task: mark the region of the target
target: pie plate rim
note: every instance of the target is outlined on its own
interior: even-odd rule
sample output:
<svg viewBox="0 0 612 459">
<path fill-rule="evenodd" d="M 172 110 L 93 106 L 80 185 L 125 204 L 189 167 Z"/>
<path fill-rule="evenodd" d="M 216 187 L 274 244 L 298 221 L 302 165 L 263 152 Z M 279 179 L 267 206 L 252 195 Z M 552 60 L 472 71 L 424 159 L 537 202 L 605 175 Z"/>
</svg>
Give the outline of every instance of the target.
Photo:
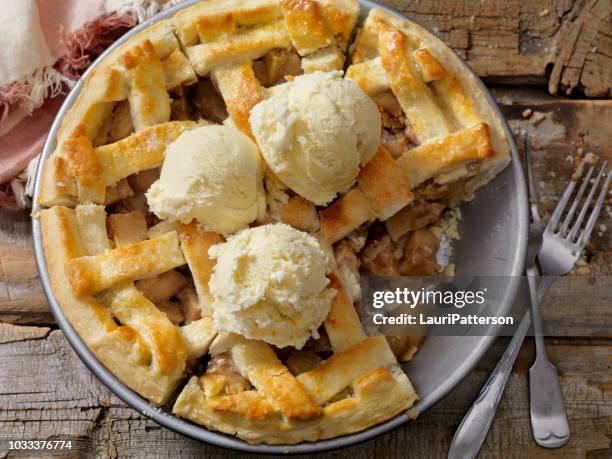
<svg viewBox="0 0 612 459">
<path fill-rule="evenodd" d="M 93 373 L 111 392 L 128 405 L 160 425 L 190 438 L 217 446 L 250 453 L 279 454 L 301 454 L 327 451 L 357 444 L 372 439 L 406 423 L 410 418 L 406 412 L 360 432 L 325 440 L 289 445 L 250 444 L 235 437 L 211 430 L 173 415 L 164 408 L 157 408 L 117 379 L 90 351 L 64 315 L 53 293 L 43 249 L 41 227 L 38 214 L 42 207 L 37 204 L 42 165 L 55 149 L 55 138 L 62 120 L 79 95 L 85 79 L 105 57 L 139 31 L 202 0 L 188 0 L 159 13 L 136 27 L 124 35 L 97 58 L 71 90 L 54 120 L 43 148 L 35 180 L 32 219 L 32 230 L 35 258 L 44 292 L 54 317 L 68 341 L 79 357 Z M 474 76 L 478 87 L 491 105 L 503 128 L 510 147 L 512 161 L 506 173 L 515 196 L 516 213 L 519 217 L 512 231 L 516 234 L 514 247 L 509 247 L 507 253 L 513 257 L 510 262 L 511 270 L 508 275 L 516 279 L 522 273 L 526 248 L 528 219 L 527 208 L 527 194 L 517 148 L 510 130 L 500 110 L 487 89 L 470 67 L 461 60 L 466 71 Z M 466 377 L 494 341 L 497 336 L 484 336 L 478 343 L 466 360 L 454 370 L 446 381 L 427 394 L 414 406 L 414 410 L 419 414 L 430 408 L 441 400 Z M 373 7 L 380 8 L 411 22 L 416 22 L 386 6 L 367 0 L 360 0 L 360 22 Z M 508 286 L 502 310 L 508 310 L 518 291 L 518 280 Z M 489 184 L 484 189 L 493 185 Z"/>
</svg>

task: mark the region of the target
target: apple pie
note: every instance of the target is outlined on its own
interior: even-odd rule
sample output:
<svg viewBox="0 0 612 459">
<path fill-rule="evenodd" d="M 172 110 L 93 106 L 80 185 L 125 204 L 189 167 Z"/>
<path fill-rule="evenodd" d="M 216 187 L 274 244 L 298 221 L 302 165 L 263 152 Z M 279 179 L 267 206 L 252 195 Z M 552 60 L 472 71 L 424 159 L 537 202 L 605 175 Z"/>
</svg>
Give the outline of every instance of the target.
<svg viewBox="0 0 612 459">
<path fill-rule="evenodd" d="M 434 275 L 452 269 L 440 264 L 438 254 L 442 239 L 455 236 L 456 207 L 509 164 L 509 147 L 496 114 L 472 75 L 450 49 L 422 27 L 375 8 L 358 26 L 359 4 L 353 0 L 212 0 L 196 3 L 136 33 L 95 66 L 83 82 L 78 98 L 62 120 L 56 148 L 43 165 L 38 197 L 44 250 L 54 296 L 69 321 L 96 357 L 125 384 L 157 406 L 168 405 L 177 416 L 252 443 L 287 444 L 330 438 L 366 429 L 410 409 L 419 398 L 400 366 L 417 351 L 418 338 L 365 336 L 353 303 L 359 301 L 359 278 L 365 275 Z"/>
</svg>

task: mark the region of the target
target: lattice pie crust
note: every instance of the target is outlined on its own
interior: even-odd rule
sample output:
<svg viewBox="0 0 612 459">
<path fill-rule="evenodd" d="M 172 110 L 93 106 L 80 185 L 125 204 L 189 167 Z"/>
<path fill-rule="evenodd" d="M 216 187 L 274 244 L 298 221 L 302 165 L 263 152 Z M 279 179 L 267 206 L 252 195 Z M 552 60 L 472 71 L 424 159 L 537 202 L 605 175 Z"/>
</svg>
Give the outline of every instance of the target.
<svg viewBox="0 0 612 459">
<path fill-rule="evenodd" d="M 99 64 L 85 80 L 78 99 L 66 115 L 57 136 L 57 148 L 44 165 L 39 196 L 44 247 L 53 290 L 67 318 L 100 361 L 123 382 L 156 405 L 166 404 L 178 393 L 172 412 L 192 421 L 255 443 L 293 443 L 328 438 L 365 429 L 410 408 L 418 397 L 396 360 L 407 360 L 416 350 L 413 344 L 364 335 L 354 308 L 349 275 L 359 276 L 358 257 L 362 256 L 362 268 L 375 273 L 385 247 L 401 243 L 411 252 L 400 261 L 400 272 L 419 269 L 418 255 L 429 229 L 448 205 L 465 198 L 500 171 L 509 161 L 508 146 L 493 110 L 464 66 L 444 44 L 420 27 L 377 9 L 372 10 L 353 41 L 359 7 L 353 0 L 212 0 L 191 6 L 133 36 Z M 383 142 L 373 159 L 362 169 L 354 188 L 323 209 L 268 182 L 268 221 L 282 221 L 314 234 L 336 254 L 337 267 L 329 287 L 338 290 L 319 340 L 311 340 L 304 350 L 279 349 L 232 334 L 217 334 L 211 325 L 208 283 L 214 263 L 208 256 L 208 248 L 224 239 L 218 234 L 201 230 L 195 222 L 187 225 L 161 221 L 149 212 L 143 193 L 158 176 L 167 146 L 186 130 L 230 116 L 235 125 L 250 135 L 248 119 L 252 107 L 265 97 L 267 88 L 301 73 L 344 69 L 348 48 L 350 61 L 345 73 L 379 104 L 384 123 Z M 378 230 L 387 235 L 363 248 Z"/>
</svg>

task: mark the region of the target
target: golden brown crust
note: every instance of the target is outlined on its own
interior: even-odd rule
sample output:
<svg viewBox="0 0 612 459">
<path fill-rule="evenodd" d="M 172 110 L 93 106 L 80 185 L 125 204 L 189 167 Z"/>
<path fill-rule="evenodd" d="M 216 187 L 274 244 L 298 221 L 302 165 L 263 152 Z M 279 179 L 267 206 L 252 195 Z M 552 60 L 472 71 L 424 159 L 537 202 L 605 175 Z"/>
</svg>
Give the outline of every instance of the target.
<svg viewBox="0 0 612 459">
<path fill-rule="evenodd" d="M 106 212 L 103 206 L 97 205 L 78 205 L 75 209 L 75 215 L 78 229 L 81 234 L 86 236 L 82 240 L 86 255 L 94 255 L 108 250 L 111 246 L 109 242 L 106 226 L 107 219 Z"/>
<path fill-rule="evenodd" d="M 447 135 L 449 131 L 449 125 L 442 112 L 435 102 L 433 96 L 422 80 L 407 52 L 409 40 L 405 34 L 381 21 L 376 21 L 376 27 L 379 32 L 379 42 L 381 61 L 383 66 L 389 77 L 391 89 L 396 96 L 414 132 L 420 142 Z"/>
<path fill-rule="evenodd" d="M 405 173 L 402 169 L 391 156 L 384 146 L 380 145 L 375 155 L 366 165 L 361 171 L 358 177 L 358 186 L 364 193 L 369 200 L 371 206 L 376 216 L 380 221 L 384 221 L 411 202 L 413 199 L 413 195 L 411 191 L 411 184 L 407 178 Z"/>
<path fill-rule="evenodd" d="M 251 390 L 236 394 L 232 394 L 211 398 L 208 402 L 210 409 L 214 410 L 238 415 L 248 420 L 264 420 L 274 413 L 275 411 L 271 403 L 259 392 L 255 390 Z"/>
<path fill-rule="evenodd" d="M 359 33 L 353 48 L 352 57 L 353 64 L 347 69 L 347 76 L 357 82 L 368 94 L 373 95 L 391 89 L 396 97 L 407 119 L 412 137 L 420 144 L 432 142 L 445 142 L 444 138 L 462 131 L 464 135 L 474 134 L 475 138 L 470 140 L 463 138 L 463 143 L 484 144 L 482 137 L 486 132 L 480 126 L 487 125 L 489 153 L 485 155 L 476 149 L 472 149 L 474 164 L 468 168 L 459 162 L 457 168 L 447 167 L 440 171 L 442 181 L 448 182 L 462 180 L 462 187 L 457 187 L 457 199 L 469 199 L 475 189 L 486 183 L 509 163 L 509 146 L 502 126 L 489 101 L 479 88 L 474 76 L 465 70 L 464 65 L 445 44 L 421 27 L 375 7 L 370 11 Z M 427 169 L 437 176 L 434 164 L 450 166 L 451 161 L 445 161 L 441 149 L 430 156 L 422 155 L 410 164 L 405 160 L 403 166 L 406 170 L 415 169 L 416 173 L 407 175 L 412 187 L 419 185 L 414 179 L 420 176 L 419 169 Z"/>
<path fill-rule="evenodd" d="M 380 56 L 366 62 L 355 63 L 348 68 L 346 73 L 346 77 L 354 81 L 358 84 L 363 91 L 372 96 L 382 92 L 390 88 L 390 84 L 389 77 L 384 69 Z"/>
<path fill-rule="evenodd" d="M 45 254 L 54 293 L 64 313 L 77 332 L 101 362 L 130 387 L 156 404 L 166 403 L 184 372 L 186 355 L 182 338 L 164 314 L 132 287 L 124 287 L 128 293 L 117 295 L 112 306 L 106 307 L 92 296 L 77 295 L 72 288 L 64 267 L 75 259 L 104 250 L 109 245 L 95 240 L 106 234 L 104 209 L 99 206 L 83 206 L 75 210 L 55 205 L 55 207 L 41 211 L 41 224 Z M 125 324 L 118 326 L 110 315 L 109 309 Z M 91 240 L 86 247 L 83 239 Z"/>
<path fill-rule="evenodd" d="M 77 163 L 84 165 L 75 171 L 81 175 L 79 180 L 99 185 L 100 178 L 107 187 L 115 184 L 122 179 L 132 174 L 159 166 L 163 160 L 166 146 L 173 141 L 184 131 L 196 127 L 197 123 L 190 121 L 175 121 L 152 126 L 119 141 L 95 148 L 95 156 L 88 150 L 90 142 L 82 134 L 81 127 L 76 132 L 76 136 L 67 138 L 62 145 L 62 149 L 59 153 L 55 153 L 44 163 L 39 198 L 39 203 L 46 206 L 55 205 L 74 205 L 77 193 L 76 182 L 73 173 L 69 171 L 69 158 L 64 158 L 61 154 L 74 156 Z M 89 155 L 89 160 L 86 167 L 79 153 L 85 150 Z M 101 169 L 95 167 L 98 162 Z M 104 199 L 95 202 L 104 203 Z"/>
<path fill-rule="evenodd" d="M 137 132 L 145 128 L 169 121 L 170 117 L 170 99 L 166 89 L 164 72 L 161 62 L 149 40 L 144 40 L 141 44 L 133 47 L 120 57 L 120 62 L 125 68 L 130 86 L 129 100 L 133 126 Z"/>
<path fill-rule="evenodd" d="M 196 83 L 198 80 L 194 70 L 187 58 L 180 49 L 177 48 L 162 62 L 164 74 L 165 88 L 171 90 L 181 85 L 187 86 Z"/>
<path fill-rule="evenodd" d="M 219 233 L 202 231 L 196 221 L 189 224 L 179 224 L 178 230 L 182 249 L 192 274 L 199 301 L 200 308 L 203 314 L 210 309 L 212 301 L 209 290 L 208 285 L 216 260 L 211 258 L 208 253 L 210 248 L 214 245 L 223 242 L 223 239 Z"/>
<path fill-rule="evenodd" d="M 269 399 L 275 408 L 289 420 L 306 420 L 321 415 L 321 409 L 313 401 L 303 387 L 281 362 L 268 344 L 261 341 L 248 340 L 243 338 L 237 338 L 230 350 L 232 357 L 240 372 L 250 380 L 251 384 Z"/>
<path fill-rule="evenodd" d="M 329 314 L 324 322 L 324 326 L 332 347 L 335 352 L 341 352 L 351 347 L 362 339 L 364 335 L 361 324 L 351 300 L 348 296 L 346 290 L 337 274 L 333 273 L 329 275 L 330 283 L 328 287 L 335 289 L 337 293 L 332 302 Z"/>
<path fill-rule="evenodd" d="M 191 46 L 200 41 L 204 42 L 213 41 L 218 37 L 219 32 L 233 31 L 237 26 L 251 26 L 257 24 L 270 22 L 282 17 L 282 12 L 276 0 L 260 0 L 256 2 L 250 2 L 242 0 L 213 0 L 206 2 L 201 2 L 180 11 L 172 19 L 174 29 L 183 47 Z"/>
<path fill-rule="evenodd" d="M 296 48 L 300 54 L 304 56 L 334 44 L 342 49 L 346 48 L 357 18 L 358 10 L 357 2 L 350 0 L 308 0 L 286 1 L 264 0 L 253 2 L 241 0 L 214 0 L 195 5 L 176 14 L 172 21 L 176 34 L 197 72 L 203 76 L 208 74 L 213 68 L 258 58 L 273 48 Z"/>
<path fill-rule="evenodd" d="M 61 162 L 57 159 L 65 156 L 64 142 L 71 137 L 79 125 L 85 126 L 85 136 L 93 140 L 110 116 L 116 103 L 128 99 L 130 103 L 130 110 L 137 130 L 153 124 L 157 124 L 169 119 L 169 97 L 166 91 L 165 76 L 162 62 L 180 47 L 168 21 L 161 21 L 138 33 L 107 56 L 104 61 L 89 73 L 75 102 L 63 119 L 57 135 L 57 148 L 45 165 L 39 191 L 38 202 L 43 206 L 58 205 L 74 205 L 76 201 L 76 187 L 69 183 L 75 179 L 68 173 L 67 177 L 56 180 L 56 173 Z M 179 59 L 176 55 L 169 60 L 169 65 Z"/>
<path fill-rule="evenodd" d="M 61 151 L 61 142 L 72 134 L 74 130 L 78 125 L 86 126 L 86 135 L 90 138 L 95 137 L 104 120 L 112 110 L 114 102 L 127 98 L 129 90 L 127 80 L 119 69 L 108 66 L 100 66 L 90 73 L 74 105 L 63 120 L 58 133 L 59 150 Z"/>
<path fill-rule="evenodd" d="M 229 412 L 220 408 L 215 398 L 208 398 L 198 383 L 196 377 L 192 377 L 181 393 L 173 409 L 174 413 L 187 418 L 199 424 L 237 436 L 251 443 L 288 444 L 325 439 L 360 431 L 390 418 L 411 407 L 418 398 L 407 377 L 399 368 L 388 369 L 378 368 L 358 378 L 353 385 L 354 396 L 327 404 L 323 409 L 322 416 L 306 421 L 288 421 L 279 414 L 262 405 L 260 395 L 247 391 L 234 398 L 230 395 L 225 398 L 223 407 L 236 406 L 241 407 Z M 250 397 L 249 403 L 237 403 L 236 399 L 243 401 L 245 397 Z M 257 414 L 246 417 L 249 407 Z"/>
<path fill-rule="evenodd" d="M 238 63 L 255 59 L 261 56 L 270 50 L 276 48 L 288 48 L 291 42 L 283 20 L 279 20 L 254 28 L 248 28 L 242 32 L 229 35 L 228 40 L 205 42 L 186 48 L 186 54 L 199 76 L 207 76 L 213 68 L 218 68 L 238 62 Z"/>
<path fill-rule="evenodd" d="M 180 369 L 180 376 L 186 359 L 186 352 L 179 331 L 158 308 L 133 286 L 129 285 L 115 290 L 111 294 L 110 308 L 113 314 L 120 322 L 129 326 L 138 331 L 152 357 L 151 365 L 164 376 Z"/>
<path fill-rule="evenodd" d="M 365 372 L 381 367 L 385 367 L 395 364 L 396 360 L 389 347 L 384 337 L 372 337 L 363 339 L 353 346 L 341 352 L 337 352 L 316 369 L 300 374 L 297 378 L 311 395 L 317 404 L 323 404 L 328 401 L 336 394 Z"/>
<path fill-rule="evenodd" d="M 397 161 L 398 165 L 403 168 L 411 184 L 415 187 L 430 178 L 449 172 L 457 166 L 488 157 L 493 154 L 488 125 L 483 122 L 472 127 L 455 132 L 443 138 L 424 143 L 404 153 Z"/>
<path fill-rule="evenodd" d="M 119 141 L 96 148 L 96 153 L 103 168 L 102 174 L 106 185 L 109 186 L 130 175 L 160 166 L 164 158 L 166 147 L 187 130 L 195 128 L 198 124 L 192 121 L 173 121 L 152 126 Z"/>
<path fill-rule="evenodd" d="M 339 434 L 357 431 L 388 418 L 412 405 L 417 398 L 407 378 L 395 365 L 396 361 L 384 337 L 367 338 L 359 331 L 359 321 L 353 308 L 347 303 L 353 313 L 342 318 L 347 328 L 357 332 L 349 336 L 356 343 L 346 348 L 334 348 L 335 354 L 320 366 L 295 378 L 291 376 L 267 344 L 248 340 L 236 335 L 225 335 L 210 349 L 213 353 L 230 351 L 236 365 L 258 390 L 249 390 L 236 394 L 225 394 L 224 389 L 224 376 L 206 373 L 199 381 L 193 377 L 179 397 L 173 409 L 175 413 L 199 423 L 229 433 L 234 433 L 250 442 L 288 443 L 332 437 Z M 350 384 L 354 396 L 339 401 L 324 403 Z M 346 295 L 337 277 L 332 276 L 333 285 L 346 301 Z M 325 406 L 321 409 L 307 400 L 316 399 Z M 329 321 L 333 335 L 334 318 Z M 335 312 L 343 314 L 342 307 Z M 382 367 L 388 364 L 392 369 Z"/>
<path fill-rule="evenodd" d="M 76 195 L 76 182 L 68 171 L 69 167 L 67 159 L 61 157 L 57 157 L 52 161 L 51 172 L 51 176 L 58 189 L 74 195 Z"/>
<path fill-rule="evenodd" d="M 427 48 L 421 48 L 413 51 L 413 56 L 419 68 L 422 80 L 427 83 L 439 79 L 444 76 L 446 72 L 440 63 L 430 52 Z"/>
<path fill-rule="evenodd" d="M 327 72 L 335 70 L 342 70 L 345 62 L 345 56 L 342 50 L 340 50 L 337 46 L 333 45 L 316 51 L 307 56 L 304 56 L 301 61 L 301 66 L 302 70 L 305 74 L 320 71 Z"/>
<path fill-rule="evenodd" d="M 94 342 L 99 340 L 116 327 L 108 311 L 92 297 L 78 298 L 73 292 L 65 272 L 65 265 L 69 260 L 83 256 L 87 253 L 81 237 L 74 211 L 61 206 L 57 206 L 50 209 L 42 210 L 40 214 L 43 242 L 49 274 L 54 294 L 67 318 L 86 342 Z"/>
<path fill-rule="evenodd" d="M 177 232 L 170 232 L 152 240 L 148 240 L 120 247 L 96 255 L 79 257 L 69 260 L 66 264 L 66 274 L 73 289 L 77 295 L 94 294 L 124 282 L 153 277 L 172 268 L 185 264 L 185 260 L 179 248 Z"/>
<path fill-rule="evenodd" d="M 46 206 L 55 205 L 73 206 L 76 202 L 76 182 L 74 178 L 68 170 L 68 161 L 64 158 L 60 156 L 52 156 L 43 164 L 42 175 L 40 179 L 40 183 L 39 204 Z"/>
<path fill-rule="evenodd" d="M 183 337 L 188 357 L 189 360 L 194 361 L 207 353 L 210 345 L 216 335 L 216 332 L 213 327 L 211 317 L 205 317 L 200 319 L 193 321 L 186 325 L 180 327 L 180 331 Z"/>
<path fill-rule="evenodd" d="M 227 109 L 232 119 L 238 128 L 252 137 L 250 129 L 249 119 L 250 113 L 252 108 L 263 99 L 263 88 L 255 76 L 253 70 L 251 62 L 233 66 L 215 69 L 212 74 L 212 78 L 216 83 L 219 90 L 226 103 Z"/>
<path fill-rule="evenodd" d="M 320 239 L 326 244 L 330 245 L 346 236 L 353 230 L 373 217 L 373 213 L 368 200 L 363 192 L 359 188 L 354 188 L 345 195 L 320 212 Z"/>
<path fill-rule="evenodd" d="M 354 31 L 359 11 L 359 4 L 352 0 L 318 0 L 317 3 L 323 19 L 331 34 L 336 39 L 336 44 L 341 50 L 345 51 L 349 45 L 349 41 Z"/>
<path fill-rule="evenodd" d="M 282 204 L 280 208 L 280 213 L 281 221 L 300 230 L 315 233 L 319 228 L 319 220 L 315 205 L 311 202 L 299 196 L 293 196 L 288 199 L 287 204 Z"/>
<path fill-rule="evenodd" d="M 101 204 L 105 201 L 105 191 L 106 187 L 102 178 L 102 168 L 91 142 L 84 133 L 85 128 L 81 125 L 72 136 L 68 138 L 64 144 L 64 148 L 72 176 L 76 179 L 78 198 L 80 202 L 91 202 Z"/>
<path fill-rule="evenodd" d="M 307 55 L 319 49 L 324 48 L 334 43 L 334 37 L 329 29 L 326 27 L 320 10 L 319 3 L 313 0 L 281 0 L 281 4 L 284 15 L 287 28 L 293 44 L 301 55 Z"/>
<path fill-rule="evenodd" d="M 86 137 L 95 139 L 117 102 L 128 100 L 133 124 L 136 131 L 168 121 L 170 116 L 170 100 L 167 90 L 197 82 L 194 71 L 203 76 L 218 68 L 220 86 L 226 86 L 227 104 L 235 123 L 248 133 L 248 116 L 253 105 L 261 99 L 258 84 L 247 64 L 275 48 L 288 49 L 295 46 L 291 39 L 280 0 L 261 0 L 254 2 L 239 0 L 211 0 L 183 9 L 172 18 L 158 22 L 138 33 L 116 49 L 89 74 L 75 103 L 64 118 L 58 133 L 58 146 L 50 161 L 65 155 L 63 142 L 70 137 L 79 124 L 86 126 Z M 353 0 L 322 0 L 316 3 L 316 23 L 344 49 L 356 21 L 358 10 L 357 2 Z M 53 169 L 45 166 L 38 202 L 43 205 L 74 205 L 76 190 L 69 183 L 75 179 L 68 173 L 65 180 L 55 180 Z M 313 51 L 327 47 L 313 44 L 316 36 L 312 34 L 299 39 Z M 313 10 L 311 2 L 299 3 L 292 11 L 307 15 Z M 223 67 L 237 67 L 236 72 L 220 69 Z"/>
</svg>

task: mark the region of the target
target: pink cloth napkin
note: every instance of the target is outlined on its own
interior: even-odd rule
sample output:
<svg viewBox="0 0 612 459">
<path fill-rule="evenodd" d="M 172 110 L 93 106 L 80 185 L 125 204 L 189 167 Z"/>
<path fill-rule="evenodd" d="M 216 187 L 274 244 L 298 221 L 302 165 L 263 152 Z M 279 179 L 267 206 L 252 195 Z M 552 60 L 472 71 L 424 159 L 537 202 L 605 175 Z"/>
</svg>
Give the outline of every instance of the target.
<svg viewBox="0 0 612 459">
<path fill-rule="evenodd" d="M 114 41 L 133 26 L 154 14 L 164 7 L 179 2 L 175 0 L 3 0 L 0 12 L 0 26 L 4 32 L 0 36 L 0 207 L 23 206 L 28 199 L 23 196 L 27 174 L 22 172 L 29 162 L 39 154 L 50 126 L 68 90 L 95 58 Z"/>
<path fill-rule="evenodd" d="M 41 107 L 34 112 L 32 116 L 26 116 L 4 135 L 0 137 L 0 183 L 3 183 L 17 176 L 20 172 L 26 168 L 30 160 L 37 155 L 41 151 L 43 144 L 53 120 L 63 101 L 64 96 L 58 96 L 46 100 Z"/>
</svg>

